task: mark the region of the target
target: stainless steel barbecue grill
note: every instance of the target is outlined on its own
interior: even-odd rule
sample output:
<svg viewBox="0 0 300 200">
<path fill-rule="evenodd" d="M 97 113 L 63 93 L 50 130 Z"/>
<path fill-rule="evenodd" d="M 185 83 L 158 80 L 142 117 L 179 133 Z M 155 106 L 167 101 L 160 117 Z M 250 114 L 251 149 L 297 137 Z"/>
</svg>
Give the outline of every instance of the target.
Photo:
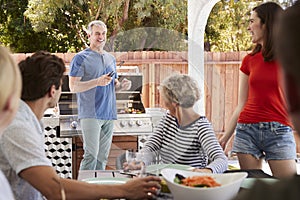
<svg viewBox="0 0 300 200">
<path fill-rule="evenodd" d="M 138 72 L 138 67 L 129 67 L 123 66 L 122 69 L 126 72 L 118 72 L 119 77 L 119 81 L 125 78 L 132 82 L 131 89 L 124 91 L 117 91 L 116 94 L 117 113 L 118 112 L 117 119 L 114 123 L 114 135 L 148 135 L 152 133 L 153 129 L 152 119 L 151 115 L 145 113 L 145 109 L 141 97 L 143 85 L 143 78 L 142 74 Z M 68 81 L 68 75 L 65 75 L 63 80 L 62 93 L 60 99 L 58 103 L 59 107 L 59 114 L 60 130 L 58 133 L 58 137 L 71 137 L 82 134 L 80 124 L 78 118 L 77 103 L 76 94 L 70 92 Z"/>
</svg>

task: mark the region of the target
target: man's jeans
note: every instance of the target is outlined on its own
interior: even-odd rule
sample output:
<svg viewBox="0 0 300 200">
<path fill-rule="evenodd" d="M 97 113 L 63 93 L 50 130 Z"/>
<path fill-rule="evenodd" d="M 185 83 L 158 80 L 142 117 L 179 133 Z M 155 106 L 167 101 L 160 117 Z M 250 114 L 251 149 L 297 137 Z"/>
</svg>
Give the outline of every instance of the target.
<svg viewBox="0 0 300 200">
<path fill-rule="evenodd" d="M 82 131 L 83 141 L 84 155 L 80 165 L 80 170 L 105 170 L 112 141 L 113 131 L 113 120 L 109 120 L 87 119 L 82 119 L 80 120 Z"/>
</svg>

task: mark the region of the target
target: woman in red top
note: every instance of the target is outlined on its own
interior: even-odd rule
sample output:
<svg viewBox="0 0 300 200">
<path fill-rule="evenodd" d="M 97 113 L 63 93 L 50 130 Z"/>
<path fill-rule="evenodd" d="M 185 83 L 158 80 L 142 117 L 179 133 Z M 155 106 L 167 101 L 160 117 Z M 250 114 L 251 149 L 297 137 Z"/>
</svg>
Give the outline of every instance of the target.
<svg viewBox="0 0 300 200">
<path fill-rule="evenodd" d="M 268 2 L 256 7 L 252 10 L 248 29 L 252 36 L 252 42 L 256 45 L 252 52 L 244 58 L 240 70 L 239 96 L 238 105 L 232 117 L 224 136 L 220 139 L 220 143 L 224 149 L 226 144 L 232 135 L 235 128 L 236 132 L 234 140 L 232 152 L 237 153 L 238 158 L 241 169 L 262 169 L 262 159 L 265 158 L 269 165 L 273 175 L 278 178 L 287 177 L 296 174 L 296 147 L 293 133 L 286 109 L 286 105 L 279 79 L 280 75 L 279 67 L 274 55 L 273 29 L 278 13 L 283 11 L 279 5 L 273 2 Z"/>
</svg>

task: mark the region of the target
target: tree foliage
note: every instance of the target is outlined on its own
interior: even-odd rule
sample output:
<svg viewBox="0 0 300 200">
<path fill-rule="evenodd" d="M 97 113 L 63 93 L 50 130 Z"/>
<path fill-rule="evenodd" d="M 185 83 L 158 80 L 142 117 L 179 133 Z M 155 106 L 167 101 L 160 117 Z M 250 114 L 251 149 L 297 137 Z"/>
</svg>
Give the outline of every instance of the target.
<svg viewBox="0 0 300 200">
<path fill-rule="evenodd" d="M 250 14 L 251 9 L 256 5 L 262 2 L 249 0 L 236 1 L 232 0 L 226 1 L 222 0 L 215 5 L 209 17 L 205 31 L 205 46 L 207 51 L 219 51 L 223 52 L 230 51 L 242 51 L 251 49 L 252 46 L 251 41 L 251 37 L 247 30 L 248 25 L 248 21 Z"/>
<path fill-rule="evenodd" d="M 36 33 L 32 28 L 30 23 L 27 19 L 23 17 L 23 13 L 26 9 L 27 4 L 27 0 L 1 0 L 0 15 L 0 43 L 10 47 L 12 51 L 17 52 L 30 52 L 35 51 L 40 49 L 40 46 L 46 46 L 50 44 L 50 42 L 47 38 L 46 33 Z"/>
<path fill-rule="evenodd" d="M 10 47 L 15 52 L 31 52 L 42 49 L 52 52 L 77 52 L 85 48 L 88 42 L 85 30 L 88 23 L 93 20 L 102 20 L 108 25 L 108 34 L 109 39 L 106 46 L 107 51 L 163 50 L 170 50 L 174 51 L 187 50 L 187 0 L 100 0 L 96 1 L 90 0 L 0 0 L 1 5 L 0 16 L 0 43 Z M 209 17 L 205 31 L 205 49 L 209 51 L 235 51 L 248 50 L 252 48 L 251 37 L 247 30 L 249 14 L 252 8 L 262 2 L 262 0 L 257 1 L 249 0 L 221 0 L 214 7 Z M 291 5 L 293 0 L 277 0 L 285 7 Z"/>
<path fill-rule="evenodd" d="M 50 49 L 62 52 L 71 51 L 78 51 L 85 47 L 88 42 L 85 33 L 85 28 L 88 23 L 93 20 L 102 20 L 108 25 L 108 36 L 110 36 L 110 40 L 107 44 L 107 49 L 111 51 L 143 50 L 148 49 L 157 49 L 164 48 L 164 50 L 187 48 L 186 44 L 182 40 L 181 43 L 175 42 L 168 42 L 167 46 L 161 47 L 154 44 L 167 44 L 159 41 L 159 37 L 154 36 L 168 33 L 172 34 L 176 33 L 181 41 L 187 33 L 187 1 L 173 0 L 156 0 L 152 1 L 144 0 L 114 0 L 92 1 L 78 0 L 80 1 L 58 0 L 29 0 L 28 6 L 25 15 L 30 21 L 34 30 L 37 32 L 46 33 L 54 42 Z M 150 32 L 146 27 L 152 27 Z"/>
<path fill-rule="evenodd" d="M 263 0 L 259 0 L 255 1 L 251 0 L 222 0 L 216 4 L 210 14 L 205 31 L 205 50 L 208 51 L 224 52 L 229 51 L 246 51 L 252 48 L 251 36 L 248 31 L 247 28 L 249 24 L 248 22 L 250 15 L 250 11 L 256 6 L 267 1 Z M 294 0 L 272 0 L 279 4 L 284 8 L 291 6 Z"/>
</svg>

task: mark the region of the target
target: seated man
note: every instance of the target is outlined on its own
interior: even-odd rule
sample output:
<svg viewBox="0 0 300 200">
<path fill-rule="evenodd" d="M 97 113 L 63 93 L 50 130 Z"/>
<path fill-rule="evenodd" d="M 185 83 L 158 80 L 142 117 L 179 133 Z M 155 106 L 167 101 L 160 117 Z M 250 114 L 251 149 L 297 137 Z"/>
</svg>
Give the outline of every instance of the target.
<svg viewBox="0 0 300 200">
<path fill-rule="evenodd" d="M 43 127 L 41 120 L 46 109 L 53 107 L 57 104 L 61 93 L 62 78 L 65 71 L 65 66 L 62 60 L 56 56 L 45 52 L 39 52 L 18 63 L 21 71 L 23 85 L 20 104 L 16 117 L 4 132 L 3 136 L 0 140 L 0 168 L 8 180 L 13 190 L 16 200 L 33 200 L 52 199 L 98 199 L 105 198 L 150 199 L 156 195 L 156 191 L 160 188 L 159 182 L 161 178 L 155 177 L 138 178 L 130 181 L 122 185 L 104 185 L 90 184 L 74 180 L 60 178 L 45 155 Z M 106 84 L 110 81 L 111 77 L 104 75 L 99 78 L 99 82 Z"/>
</svg>

